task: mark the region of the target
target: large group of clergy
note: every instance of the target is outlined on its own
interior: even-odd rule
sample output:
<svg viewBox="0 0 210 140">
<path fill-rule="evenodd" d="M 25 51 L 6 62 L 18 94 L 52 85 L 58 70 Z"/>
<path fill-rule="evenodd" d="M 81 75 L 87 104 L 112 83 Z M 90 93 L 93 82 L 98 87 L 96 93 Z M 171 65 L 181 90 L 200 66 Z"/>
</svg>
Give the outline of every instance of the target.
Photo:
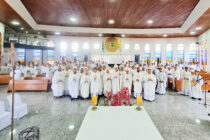
<svg viewBox="0 0 210 140">
<path fill-rule="evenodd" d="M 29 62 L 26 66 L 16 63 L 15 74 L 15 80 L 21 80 L 22 78 L 21 74 L 24 74 L 24 77 L 35 77 L 44 73 L 47 78 L 52 79 L 52 89 L 54 98 L 59 98 L 64 96 L 68 96 L 72 99 L 86 99 L 92 96 L 106 96 L 107 93 L 111 92 L 114 94 L 116 94 L 121 90 L 126 87 L 129 89 L 130 95 L 133 95 L 134 97 L 141 96 L 146 100 L 151 101 L 155 101 L 155 93 L 163 95 L 166 93 L 166 89 L 168 84 L 168 79 L 171 78 L 172 80 L 173 88 L 175 88 L 175 80 L 183 79 L 182 86 L 182 90 L 181 94 L 192 97 L 193 99 L 197 99 L 201 100 L 202 96 L 202 91 L 201 87 L 203 83 L 202 77 L 198 73 L 200 69 L 199 65 L 190 63 L 188 64 L 174 64 L 176 65 L 168 64 L 164 65 L 155 63 L 138 63 L 130 61 L 131 62 L 123 62 L 119 65 L 115 65 L 112 69 L 108 64 L 90 61 L 87 62 L 83 61 L 69 61 L 65 62 L 56 62 L 52 64 L 42 64 L 41 66 L 37 64 L 35 65 Z M 11 66 L 11 62 L 1 67 L 1 74 L 9 74 L 9 72 L 12 77 Z M 195 80 L 197 84 L 191 86 L 191 80 Z M 195 72 L 192 76 L 191 72 Z"/>
</svg>

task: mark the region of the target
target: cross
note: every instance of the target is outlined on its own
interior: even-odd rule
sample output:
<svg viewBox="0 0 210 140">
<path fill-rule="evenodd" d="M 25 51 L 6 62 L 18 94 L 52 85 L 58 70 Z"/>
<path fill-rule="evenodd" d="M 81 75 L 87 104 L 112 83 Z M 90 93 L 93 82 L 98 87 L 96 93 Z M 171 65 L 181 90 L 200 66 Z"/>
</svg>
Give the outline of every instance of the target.
<svg viewBox="0 0 210 140">
<path fill-rule="evenodd" d="M 15 63 L 15 54 L 16 56 L 15 51 L 14 43 L 11 43 L 10 45 L 11 51 L 8 53 L 4 53 L 3 52 L 2 57 L 5 56 L 11 56 L 12 67 L 13 73 L 13 77 L 12 75 L 13 79 L 12 77 L 13 82 L 12 80 L 13 85 L 11 86 L 13 86 L 12 91 L 12 110 L 11 125 L 11 140 L 13 140 L 13 135 L 14 121 L 14 91 L 15 87 L 14 89 L 15 83 L 14 85 L 15 82 L 14 77 Z"/>
</svg>

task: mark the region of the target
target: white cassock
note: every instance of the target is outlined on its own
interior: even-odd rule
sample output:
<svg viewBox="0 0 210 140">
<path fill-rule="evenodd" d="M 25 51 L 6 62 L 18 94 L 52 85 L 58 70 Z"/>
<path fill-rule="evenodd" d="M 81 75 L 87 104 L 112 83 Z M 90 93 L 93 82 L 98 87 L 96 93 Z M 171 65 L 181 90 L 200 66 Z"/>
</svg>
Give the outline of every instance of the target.
<svg viewBox="0 0 210 140">
<path fill-rule="evenodd" d="M 52 86 L 53 94 L 56 98 L 57 97 L 63 96 L 64 92 L 64 84 L 65 76 L 63 72 L 61 71 L 56 71 L 54 74 L 52 81 Z M 57 82 L 61 80 L 63 82 Z"/>
<path fill-rule="evenodd" d="M 92 96 L 96 96 L 99 95 L 99 94 L 101 90 L 101 88 L 100 90 L 101 86 L 100 83 L 101 85 L 100 80 L 101 82 L 100 75 L 98 73 L 92 72 L 90 76 L 91 87 L 90 92 Z"/>
<path fill-rule="evenodd" d="M 142 92 L 142 82 L 143 78 L 142 77 L 142 73 L 140 72 L 138 73 L 137 71 L 134 75 L 133 79 L 134 85 L 134 95 L 135 97 L 140 96 L 140 95 Z"/>
<path fill-rule="evenodd" d="M 174 69 L 172 74 L 173 82 L 173 89 L 175 89 L 175 77 L 178 81 L 180 78 L 180 72 L 177 68 L 176 72 Z"/>
<path fill-rule="evenodd" d="M 191 81 L 190 83 L 191 79 L 191 72 L 187 71 L 186 73 L 186 70 L 183 74 L 183 75 L 182 90 L 183 94 L 191 96 Z"/>
<path fill-rule="evenodd" d="M 51 79 L 52 79 L 53 75 L 53 70 L 49 68 L 46 68 L 45 72 L 46 74 L 46 78 Z"/>
<path fill-rule="evenodd" d="M 192 75 L 192 80 L 199 80 L 199 82 L 194 86 L 192 86 L 192 95 L 190 95 L 194 98 L 198 99 L 202 99 L 203 95 L 202 97 L 202 88 L 201 88 L 203 84 L 203 80 L 200 78 L 203 78 L 199 75 Z"/>
<path fill-rule="evenodd" d="M 151 101 L 155 100 L 155 92 L 156 82 L 156 78 L 154 74 L 146 74 L 144 78 L 145 83 L 144 84 L 144 99 Z M 148 79 L 150 79 L 153 81 L 148 81 Z"/>
<path fill-rule="evenodd" d="M 71 71 L 70 70 L 66 71 L 67 70 L 63 71 L 65 76 L 64 89 L 64 94 L 67 95 L 69 94 L 69 88 L 68 90 L 69 82 L 69 76 L 71 73 Z"/>
<path fill-rule="evenodd" d="M 132 80 L 132 74 L 130 73 L 127 74 L 126 72 L 123 77 L 123 88 L 127 87 L 129 90 L 130 95 L 131 94 Z"/>
<path fill-rule="evenodd" d="M 111 74 L 109 73 L 104 73 L 103 77 L 104 91 L 104 95 L 106 95 L 106 92 L 111 92 L 112 87 L 111 82 Z M 110 78 L 110 80 L 106 80 L 109 79 Z"/>
<path fill-rule="evenodd" d="M 15 79 L 13 80 L 22 80 L 21 74 L 21 70 L 20 69 L 16 69 L 15 72 L 15 76 L 14 74 Z M 13 72 L 11 72 L 10 75 L 10 77 L 13 77 Z"/>
<path fill-rule="evenodd" d="M 90 87 L 90 79 L 89 75 L 82 75 L 81 79 L 80 80 L 80 96 L 83 98 L 88 98 L 89 97 Z"/>
<path fill-rule="evenodd" d="M 118 91 L 119 93 L 120 89 L 120 77 L 119 72 L 114 71 L 111 73 L 112 85 L 112 90 L 113 94 L 117 94 Z"/>
<path fill-rule="evenodd" d="M 32 71 L 34 70 L 30 67 L 26 66 L 23 71 L 24 71 L 24 77 L 31 77 L 32 75 Z"/>
<path fill-rule="evenodd" d="M 68 85 L 69 94 L 71 97 L 71 98 L 75 99 L 73 98 L 78 98 L 79 94 L 79 88 L 80 74 L 76 73 L 78 74 L 76 74 L 73 73 L 69 75 L 69 87 Z"/>
<path fill-rule="evenodd" d="M 165 73 L 163 72 L 159 72 L 157 76 L 158 85 L 157 88 L 157 93 L 161 94 L 165 94 L 166 92 L 166 85 L 167 77 Z"/>
</svg>

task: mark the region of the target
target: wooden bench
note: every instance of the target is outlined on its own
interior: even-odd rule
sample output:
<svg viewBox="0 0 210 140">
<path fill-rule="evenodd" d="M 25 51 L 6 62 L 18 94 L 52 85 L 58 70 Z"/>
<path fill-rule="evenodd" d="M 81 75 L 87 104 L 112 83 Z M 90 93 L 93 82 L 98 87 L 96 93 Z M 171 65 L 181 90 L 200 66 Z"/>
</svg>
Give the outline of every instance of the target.
<svg viewBox="0 0 210 140">
<path fill-rule="evenodd" d="M 16 80 L 15 83 L 15 91 L 48 91 L 48 80 L 44 79 L 46 80 Z M 12 80 L 9 81 L 8 92 L 12 91 Z"/>
<path fill-rule="evenodd" d="M 0 75 L 0 85 L 3 84 L 8 84 L 11 79 L 10 75 Z"/>
</svg>

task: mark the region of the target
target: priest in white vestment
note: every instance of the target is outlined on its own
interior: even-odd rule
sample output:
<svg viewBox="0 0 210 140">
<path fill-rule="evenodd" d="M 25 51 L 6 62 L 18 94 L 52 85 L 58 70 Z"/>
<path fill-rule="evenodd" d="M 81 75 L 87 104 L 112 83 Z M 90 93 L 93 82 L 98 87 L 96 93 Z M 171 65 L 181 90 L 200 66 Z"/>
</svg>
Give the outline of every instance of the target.
<svg viewBox="0 0 210 140">
<path fill-rule="evenodd" d="M 101 89 L 100 80 L 101 82 L 100 75 L 97 71 L 97 69 L 95 66 L 93 70 L 93 71 L 90 76 L 91 88 L 90 90 L 91 96 L 98 96 L 101 90 L 100 87 Z"/>
<path fill-rule="evenodd" d="M 1 67 L 1 74 L 2 74 L 6 75 L 10 73 L 10 68 L 7 64 L 6 62 L 4 65 L 4 66 Z"/>
<path fill-rule="evenodd" d="M 119 74 L 120 75 L 119 78 L 120 85 L 118 86 L 120 86 L 120 90 L 122 90 L 123 86 L 123 77 L 125 73 L 124 68 L 121 64 Z"/>
<path fill-rule="evenodd" d="M 64 92 L 64 84 L 65 76 L 63 72 L 62 73 L 61 68 L 59 65 L 58 69 L 54 74 L 52 81 L 52 88 L 54 97 L 58 98 L 62 96 L 63 96 Z"/>
<path fill-rule="evenodd" d="M 77 67 L 74 67 L 73 69 L 73 73 L 69 75 L 69 83 L 68 90 L 69 88 L 69 93 L 71 100 L 77 99 L 79 95 L 79 89 L 80 75 L 77 71 Z"/>
<path fill-rule="evenodd" d="M 112 86 L 111 79 L 111 75 L 109 70 L 110 70 L 108 66 L 107 69 L 103 76 L 104 92 L 103 90 L 103 92 L 106 97 L 107 92 L 111 92 L 112 87 L 110 86 Z"/>
<path fill-rule="evenodd" d="M 111 73 L 112 85 L 112 90 L 113 94 L 117 94 L 120 90 L 120 75 L 119 74 L 118 67 L 116 64 L 114 67 L 115 70 Z"/>
<path fill-rule="evenodd" d="M 140 97 L 142 92 L 142 84 L 143 76 L 140 70 L 140 67 L 137 67 L 137 69 L 136 73 L 134 73 L 133 81 L 134 83 L 134 97 Z"/>
<path fill-rule="evenodd" d="M 201 100 L 203 96 L 202 93 L 203 95 L 202 90 L 203 80 L 201 76 L 199 75 L 198 74 L 198 70 L 195 70 L 195 74 L 193 75 L 192 76 L 192 80 L 196 80 L 197 82 L 197 84 L 196 85 L 192 85 L 192 96 L 191 94 L 192 98 L 193 99 L 197 99 Z"/>
<path fill-rule="evenodd" d="M 127 87 L 129 89 L 129 93 L 131 94 L 132 80 L 132 69 L 130 72 L 128 67 L 127 66 L 126 71 L 126 72 L 123 77 L 123 88 Z"/>
<path fill-rule="evenodd" d="M 154 101 L 155 99 L 155 92 L 156 82 L 156 78 L 154 74 L 152 74 L 151 68 L 148 68 L 148 72 L 144 77 L 144 82 L 145 80 L 144 87 L 144 99 L 150 101 Z"/>
<path fill-rule="evenodd" d="M 71 74 L 71 70 L 70 70 L 69 66 L 66 66 L 63 72 L 64 72 L 65 78 L 64 90 L 64 94 L 67 95 L 69 95 L 69 88 L 68 90 L 69 82 L 69 75 Z"/>
<path fill-rule="evenodd" d="M 176 67 L 175 67 L 172 73 L 173 83 L 173 89 L 175 89 L 175 81 L 180 79 L 180 70 Z"/>
<path fill-rule="evenodd" d="M 84 74 L 81 76 L 80 81 L 80 94 L 81 98 L 85 99 L 89 97 L 90 89 L 90 80 L 89 71 L 86 69 Z"/>
<path fill-rule="evenodd" d="M 185 72 L 184 70 L 182 77 L 183 77 L 182 80 L 183 78 L 182 87 L 182 94 L 186 96 L 188 95 L 191 96 L 191 73 L 192 72 L 188 71 L 188 67 L 185 67 Z"/>
<path fill-rule="evenodd" d="M 157 93 L 161 94 L 165 94 L 166 92 L 166 85 L 167 77 L 165 72 L 163 72 L 162 68 L 159 68 L 159 72 L 157 76 L 158 85 L 157 88 Z"/>
</svg>

